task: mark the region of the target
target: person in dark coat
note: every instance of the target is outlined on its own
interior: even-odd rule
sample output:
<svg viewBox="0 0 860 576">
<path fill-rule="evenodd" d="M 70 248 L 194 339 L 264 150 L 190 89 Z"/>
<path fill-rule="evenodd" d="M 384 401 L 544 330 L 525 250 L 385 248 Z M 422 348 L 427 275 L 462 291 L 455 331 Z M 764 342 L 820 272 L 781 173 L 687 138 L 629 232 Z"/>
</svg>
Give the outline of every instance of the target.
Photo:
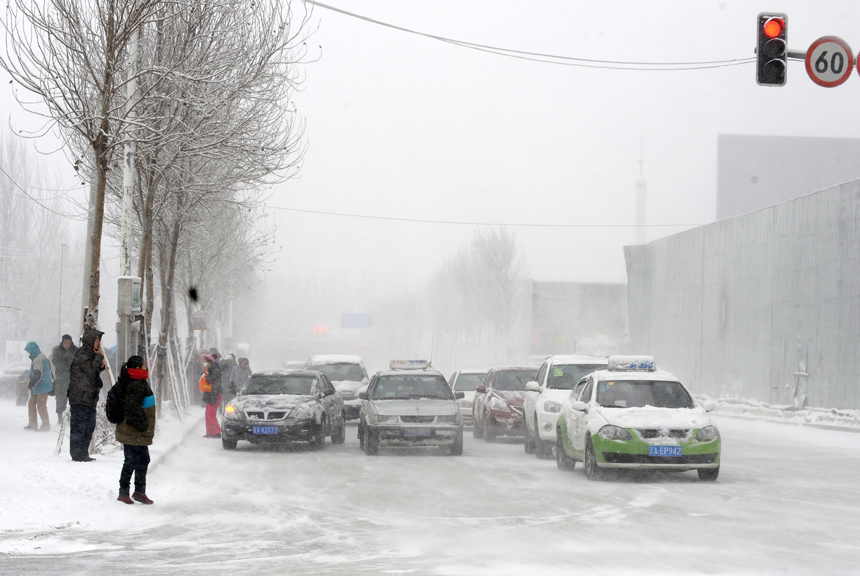
<svg viewBox="0 0 860 576">
<path fill-rule="evenodd" d="M 238 364 L 234 369 L 231 378 L 231 390 L 234 395 L 241 391 L 252 375 L 252 371 L 249 365 L 249 360 L 246 358 L 240 358 Z"/>
<path fill-rule="evenodd" d="M 233 373 L 236 367 L 235 356 L 232 354 L 228 354 L 218 363 L 221 369 L 222 393 L 222 400 L 219 411 L 223 417 L 223 408 L 236 396 L 237 392 L 233 385 L 232 379 Z"/>
<path fill-rule="evenodd" d="M 203 396 L 203 400 L 206 405 L 205 412 L 206 438 L 220 438 L 221 433 L 221 429 L 217 419 L 217 414 L 218 408 L 221 402 L 222 392 L 222 377 L 221 370 L 214 356 L 211 353 L 204 356 L 204 376 L 206 380 L 211 387 L 210 391 L 204 392 Z"/>
<path fill-rule="evenodd" d="M 131 505 L 135 501 L 145 504 L 154 504 L 146 495 L 146 477 L 150 458 L 148 446 L 152 444 L 155 429 L 156 417 L 155 398 L 152 390 L 147 381 L 148 373 L 144 366 L 144 359 L 139 356 L 131 356 L 122 368 L 117 385 L 124 387 L 124 420 L 116 426 L 115 439 L 124 445 L 124 461 L 120 477 L 118 501 Z M 134 492 L 129 495 L 132 475 L 134 478 Z"/>
<path fill-rule="evenodd" d="M 100 373 L 104 369 L 105 359 L 101 347 L 101 339 L 103 332 L 93 328 L 89 328 L 84 331 L 81 345 L 76 352 L 70 368 L 70 377 L 68 393 L 68 401 L 71 408 L 70 431 L 70 453 L 73 461 L 82 462 L 93 461 L 88 452 L 96 421 L 96 409 L 102 384 Z"/>
<path fill-rule="evenodd" d="M 31 358 L 31 366 L 29 372 L 30 378 L 27 387 L 30 391 L 30 397 L 28 403 L 28 425 L 24 428 L 28 430 L 50 431 L 50 422 L 47 407 L 47 398 L 52 389 L 52 375 L 49 361 L 35 342 L 30 341 L 24 348 Z M 41 427 L 37 427 L 37 412 L 42 421 Z"/>
<path fill-rule="evenodd" d="M 51 362 L 54 367 L 54 389 L 56 404 L 56 411 L 58 419 L 58 425 L 62 423 L 62 418 L 68 403 L 68 392 L 70 372 L 71 365 L 77 350 L 70 335 L 66 334 L 62 336 L 61 344 L 53 349 L 51 357 Z"/>
</svg>

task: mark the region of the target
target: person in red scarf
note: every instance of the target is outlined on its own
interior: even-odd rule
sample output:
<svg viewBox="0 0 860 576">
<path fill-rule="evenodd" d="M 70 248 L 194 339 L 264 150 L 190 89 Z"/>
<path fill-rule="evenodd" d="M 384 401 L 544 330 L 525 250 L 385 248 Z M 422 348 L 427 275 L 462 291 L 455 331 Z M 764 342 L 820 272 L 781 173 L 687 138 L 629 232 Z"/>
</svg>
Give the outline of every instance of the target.
<svg viewBox="0 0 860 576">
<path fill-rule="evenodd" d="M 152 444 L 155 428 L 156 412 L 154 395 L 147 381 L 148 373 L 140 356 L 131 356 L 122 368 L 120 376 L 116 385 L 124 387 L 124 420 L 116 426 L 116 440 L 124 445 L 124 461 L 120 477 L 118 501 L 132 505 L 135 501 L 145 504 L 154 504 L 146 495 L 146 477 L 150 459 L 148 446 Z M 134 476 L 134 492 L 129 496 L 131 477 Z"/>
</svg>

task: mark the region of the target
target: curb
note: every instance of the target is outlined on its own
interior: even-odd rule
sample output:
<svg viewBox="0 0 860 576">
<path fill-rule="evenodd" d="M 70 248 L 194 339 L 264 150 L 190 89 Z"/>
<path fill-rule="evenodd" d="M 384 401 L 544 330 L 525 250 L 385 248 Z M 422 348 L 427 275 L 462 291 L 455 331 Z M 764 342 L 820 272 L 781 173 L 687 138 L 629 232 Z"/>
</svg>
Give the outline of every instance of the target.
<svg viewBox="0 0 860 576">
<path fill-rule="evenodd" d="M 722 412 L 717 410 L 712 413 L 723 418 L 723 416 L 742 420 L 759 421 L 787 425 L 819 429 L 842 432 L 855 433 L 860 433 L 860 428 L 856 427 L 814 423 L 800 422 L 774 418 L 726 412 Z"/>
</svg>

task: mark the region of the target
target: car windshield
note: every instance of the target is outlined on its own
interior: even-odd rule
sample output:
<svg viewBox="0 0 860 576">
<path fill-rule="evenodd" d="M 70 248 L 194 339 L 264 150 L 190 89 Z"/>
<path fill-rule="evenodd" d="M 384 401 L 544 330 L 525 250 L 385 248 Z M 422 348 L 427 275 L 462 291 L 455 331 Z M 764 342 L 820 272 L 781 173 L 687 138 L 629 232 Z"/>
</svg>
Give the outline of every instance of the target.
<svg viewBox="0 0 860 576">
<path fill-rule="evenodd" d="M 351 381 L 360 382 L 366 378 L 366 373 L 360 364 L 354 363 L 320 363 L 311 365 L 310 369 L 319 371 L 323 373 L 332 381 Z"/>
<path fill-rule="evenodd" d="M 603 381 L 598 383 L 597 402 L 602 407 L 624 408 L 649 406 L 667 408 L 693 408 L 694 404 L 692 399 L 681 383 L 669 381 L 628 381 Z"/>
<path fill-rule="evenodd" d="M 547 379 L 547 387 L 553 389 L 572 390 L 577 383 L 584 377 L 592 372 L 605 368 L 605 364 L 580 364 L 576 365 L 557 365 L 553 366 Z"/>
<path fill-rule="evenodd" d="M 316 377 L 305 375 L 273 375 L 253 374 L 243 389 L 240 395 L 311 395 L 316 388 Z"/>
<path fill-rule="evenodd" d="M 482 383 L 485 375 L 485 373 L 479 374 L 470 373 L 472 374 L 460 374 L 456 381 L 455 386 L 455 391 L 470 392 L 475 391 L 476 387 Z"/>
<path fill-rule="evenodd" d="M 415 375 L 393 375 L 380 377 L 370 399 L 377 400 L 383 400 L 429 398 L 449 400 L 455 398 L 444 377 L 437 375 Z"/>
<path fill-rule="evenodd" d="M 535 370 L 497 370 L 494 376 L 492 385 L 496 390 L 505 391 L 524 391 L 527 383 L 534 380 L 536 376 Z"/>
</svg>

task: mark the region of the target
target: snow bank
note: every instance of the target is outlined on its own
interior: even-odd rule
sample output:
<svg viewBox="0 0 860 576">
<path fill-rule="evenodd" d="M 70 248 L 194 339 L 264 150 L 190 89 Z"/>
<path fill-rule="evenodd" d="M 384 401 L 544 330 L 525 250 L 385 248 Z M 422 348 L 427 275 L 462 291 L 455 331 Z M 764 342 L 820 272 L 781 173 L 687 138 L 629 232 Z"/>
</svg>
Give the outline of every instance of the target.
<svg viewBox="0 0 860 576">
<path fill-rule="evenodd" d="M 22 429 L 27 423 L 27 407 L 15 406 L 14 401 L 4 400 L 0 402 L 0 458 L 4 464 L 0 468 L 0 511 L 0 554 L 38 552 L 40 538 L 49 539 L 54 531 L 86 527 L 97 521 L 99 529 L 110 529 L 111 519 L 116 517 L 118 482 L 123 460 L 122 445 L 105 449 L 103 454 L 95 455 L 96 461 L 88 463 L 71 462 L 68 450 L 68 437 L 64 441 L 62 454 L 54 456 L 59 427 L 54 424 L 52 432 L 36 432 Z M 196 413 L 179 420 L 175 415 L 167 414 L 158 420 L 154 444 L 150 447 L 151 459 L 149 483 L 158 482 L 157 466 L 182 440 L 185 434 L 195 430 L 202 432 L 201 415 Z M 49 403 L 52 419 L 57 417 L 52 411 L 54 402 L 50 398 Z M 127 508 L 145 508 L 140 505 Z"/>
<path fill-rule="evenodd" d="M 775 422 L 788 423 L 819 428 L 856 432 L 860 432 L 860 410 L 846 410 L 809 407 L 797 409 L 789 405 L 772 405 L 756 400 L 732 398 L 711 398 L 705 395 L 696 397 L 700 403 L 710 399 L 717 402 L 716 412 L 724 415 Z"/>
</svg>

